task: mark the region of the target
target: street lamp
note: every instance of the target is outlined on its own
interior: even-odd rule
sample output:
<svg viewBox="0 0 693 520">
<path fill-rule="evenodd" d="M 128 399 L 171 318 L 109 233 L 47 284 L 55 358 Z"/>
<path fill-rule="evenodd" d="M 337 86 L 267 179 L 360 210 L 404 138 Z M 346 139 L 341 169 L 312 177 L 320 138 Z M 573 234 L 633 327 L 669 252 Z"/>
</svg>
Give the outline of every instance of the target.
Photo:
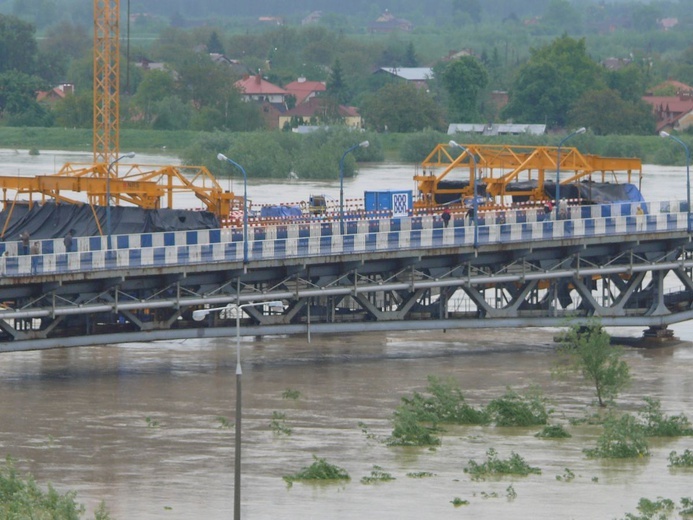
<svg viewBox="0 0 693 520">
<path fill-rule="evenodd" d="M 560 198 L 560 160 L 561 148 L 564 143 L 571 138 L 576 135 L 582 134 L 586 132 L 586 127 L 582 127 L 567 136 L 562 139 L 559 143 L 557 151 L 556 174 L 556 181 L 555 200 L 557 205 Z"/>
<path fill-rule="evenodd" d="M 107 243 L 107 249 L 111 250 L 111 208 L 110 210 L 111 202 L 111 168 L 122 159 L 127 158 L 135 158 L 135 152 L 130 152 L 118 157 L 109 164 L 107 169 L 106 190 L 106 199 L 107 204 L 106 209 Z"/>
<path fill-rule="evenodd" d="M 226 161 L 238 168 L 242 172 L 244 184 L 243 207 L 243 262 L 244 264 L 248 262 L 248 226 L 247 203 L 247 175 L 245 169 L 239 164 L 221 153 L 219 153 L 216 158 L 221 161 Z"/>
<path fill-rule="evenodd" d="M 234 520 L 240 520 L 241 492 L 241 427 L 242 405 L 242 375 L 240 351 L 240 317 L 244 308 L 248 307 L 269 305 L 271 307 L 282 306 L 281 301 L 270 301 L 266 302 L 254 302 L 237 305 L 229 305 L 225 307 L 212 308 L 208 309 L 200 309 L 193 311 L 192 318 L 196 321 L 201 321 L 205 316 L 211 312 L 220 311 L 224 310 L 228 312 L 235 307 L 236 311 L 236 383 L 235 452 L 234 475 Z"/>
<path fill-rule="evenodd" d="M 688 145 L 678 137 L 671 135 L 665 131 L 661 131 L 660 136 L 664 138 L 669 138 L 675 141 L 685 148 L 686 156 L 686 169 L 687 183 L 686 187 L 687 203 L 687 232 L 690 233 L 691 231 L 691 211 L 690 178 L 690 150 Z"/>
<path fill-rule="evenodd" d="M 453 140 L 449 141 L 449 146 L 453 148 L 459 148 L 468 154 L 472 162 L 473 170 L 473 199 L 472 203 L 473 211 L 474 233 L 474 248 L 478 248 L 478 206 L 477 175 L 476 159 L 473 153 L 470 153 L 468 149 Z M 470 175 L 470 183 L 472 179 Z"/>
<path fill-rule="evenodd" d="M 344 152 L 341 158 L 339 163 L 340 183 L 340 211 L 339 215 L 340 221 L 340 233 L 344 235 L 343 216 L 343 204 L 344 200 L 343 195 L 343 188 L 344 166 L 344 161 L 347 154 L 355 150 L 360 147 L 365 148 L 369 146 L 369 141 L 364 141 L 351 147 Z"/>
</svg>

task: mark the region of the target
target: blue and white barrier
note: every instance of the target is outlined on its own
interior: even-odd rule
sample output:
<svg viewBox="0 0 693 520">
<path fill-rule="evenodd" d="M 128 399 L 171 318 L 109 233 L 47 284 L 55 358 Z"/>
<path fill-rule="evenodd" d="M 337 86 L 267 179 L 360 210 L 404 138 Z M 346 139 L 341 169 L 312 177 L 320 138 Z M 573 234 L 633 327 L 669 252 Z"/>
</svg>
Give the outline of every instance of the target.
<svg viewBox="0 0 693 520">
<path fill-rule="evenodd" d="M 73 240 L 74 251 L 66 252 L 62 239 L 38 241 L 39 253 L 25 255 L 19 242 L 0 243 L 0 274 L 7 276 L 24 276 L 87 271 L 203 264 L 243 260 L 243 233 L 241 228 L 120 235 L 112 237 L 113 250 L 106 250 L 106 237 L 80 237 Z M 448 228 L 435 216 L 359 220 L 344 222 L 345 234 L 341 236 L 339 222 L 326 222 L 248 227 L 248 261 L 416 249 L 474 245 L 474 226 L 457 215 Z M 497 211 L 484 213 L 478 220 L 478 246 L 484 245 L 603 236 L 624 236 L 641 233 L 656 233 L 688 229 L 685 202 L 656 202 L 572 207 L 564 220 L 547 219 L 540 210 Z M 638 205 L 645 214 L 637 214 Z"/>
</svg>

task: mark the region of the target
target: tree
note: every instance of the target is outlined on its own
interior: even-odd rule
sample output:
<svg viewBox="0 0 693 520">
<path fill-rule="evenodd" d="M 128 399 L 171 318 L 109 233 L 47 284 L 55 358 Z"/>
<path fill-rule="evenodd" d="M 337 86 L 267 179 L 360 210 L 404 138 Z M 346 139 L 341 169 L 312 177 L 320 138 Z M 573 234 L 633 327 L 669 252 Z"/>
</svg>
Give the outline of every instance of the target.
<svg viewBox="0 0 693 520">
<path fill-rule="evenodd" d="M 651 106 L 641 100 L 633 101 L 625 101 L 619 95 L 617 91 L 610 89 L 588 91 L 575 103 L 569 113 L 569 119 L 572 126 L 577 127 L 585 126 L 597 135 L 622 134 L 632 134 L 649 135 L 655 132 L 655 121 Z"/>
<path fill-rule="evenodd" d="M 602 88 L 605 83 L 601 80 L 601 67 L 588 56 L 584 39 L 576 40 L 565 35 L 546 46 L 531 51 L 531 56 L 527 63 L 520 67 L 510 89 L 509 102 L 501 114 L 505 118 L 511 118 L 524 123 L 544 123 L 551 127 L 562 127 L 566 125 L 568 111 L 585 91 Z"/>
<path fill-rule="evenodd" d="M 343 73 L 341 63 L 339 59 L 336 59 L 332 67 L 332 69 L 326 84 L 326 88 L 327 94 L 336 99 L 337 99 L 340 104 L 344 104 L 348 102 L 350 98 L 349 89 L 343 77 Z"/>
<path fill-rule="evenodd" d="M 598 322 L 591 322 L 586 325 L 572 325 L 561 339 L 561 346 L 559 351 L 568 362 L 563 368 L 572 371 L 580 372 L 585 380 L 594 385 L 599 406 L 604 407 L 608 401 L 615 399 L 620 391 L 624 389 L 630 382 L 629 365 L 621 359 L 622 349 L 611 344 L 609 335 Z"/>
<path fill-rule="evenodd" d="M 374 94 L 367 96 L 362 104 L 361 113 L 369 127 L 382 131 L 388 130 L 394 132 L 411 132 L 429 128 L 439 129 L 443 127 L 444 123 L 442 112 L 433 99 L 423 90 L 407 82 L 399 82 L 386 85 Z"/>
<path fill-rule="evenodd" d="M 225 54 L 224 47 L 216 31 L 212 31 L 212 32 L 207 43 L 207 49 L 208 53 Z"/>
<path fill-rule="evenodd" d="M 154 108 L 155 104 L 172 95 L 174 91 L 175 84 L 173 76 L 169 71 L 157 70 L 153 70 L 145 73 L 144 77 L 132 99 L 132 105 L 136 112 L 133 116 L 142 117 L 143 121 L 148 124 L 151 123 L 155 116 Z"/>
<path fill-rule="evenodd" d="M 419 61 L 417 57 L 414 45 L 411 41 L 406 48 L 402 66 L 407 67 L 419 67 Z"/>
<path fill-rule="evenodd" d="M 36 111 L 38 107 L 36 99 L 36 92 L 40 90 L 46 90 L 48 85 L 40 78 L 17 71 L 7 71 L 0 74 L 0 115 L 5 116 L 9 114 L 17 115 L 29 110 Z"/>
<path fill-rule="evenodd" d="M 442 83 L 448 94 L 449 112 L 448 117 L 451 121 L 470 122 L 476 122 L 479 118 L 478 100 L 479 94 L 486 86 L 488 82 L 488 75 L 484 66 L 475 57 L 465 56 L 448 64 L 443 71 L 442 78 Z"/>
<path fill-rule="evenodd" d="M 452 13 L 463 13 L 467 15 L 475 23 L 479 23 L 481 20 L 481 3 L 477 0 L 453 0 L 452 5 Z"/>
<path fill-rule="evenodd" d="M 30 74 L 35 73 L 35 62 L 37 51 L 37 46 L 34 34 L 35 31 L 33 26 L 12 16 L 7 16 L 0 14 L 0 72 L 11 71 L 18 71 Z"/>
</svg>

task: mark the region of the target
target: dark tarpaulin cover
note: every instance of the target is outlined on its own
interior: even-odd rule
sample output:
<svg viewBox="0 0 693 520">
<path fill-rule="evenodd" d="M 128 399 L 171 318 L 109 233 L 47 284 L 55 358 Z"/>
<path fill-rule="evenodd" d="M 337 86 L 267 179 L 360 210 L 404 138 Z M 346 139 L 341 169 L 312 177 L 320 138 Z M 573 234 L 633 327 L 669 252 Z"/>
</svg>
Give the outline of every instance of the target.
<svg viewBox="0 0 693 520">
<path fill-rule="evenodd" d="M 75 237 L 100 235 L 98 221 L 104 234 L 107 232 L 107 207 L 82 204 L 57 204 L 53 202 L 47 202 L 43 204 L 35 204 L 30 209 L 27 203 L 18 204 L 0 212 L 0 224 L 3 230 L 2 240 L 19 240 L 19 234 L 27 230 L 32 240 L 62 238 L 71 230 Z M 155 232 L 211 229 L 220 228 L 220 223 L 212 212 L 171 209 L 162 209 L 150 210 L 134 207 L 110 207 L 111 235 Z"/>
<path fill-rule="evenodd" d="M 560 195 L 562 199 L 580 199 L 585 204 L 592 204 L 626 202 L 640 202 L 645 200 L 636 186 L 630 183 L 601 183 L 586 181 L 565 185 L 561 184 Z M 506 187 L 506 192 L 510 194 L 515 191 L 525 191 L 535 189 L 539 183 L 535 180 L 511 183 Z M 546 182 L 543 189 L 551 199 L 555 199 L 556 187 L 555 182 Z M 520 202 L 528 200 L 528 196 L 513 196 L 514 202 Z"/>
</svg>

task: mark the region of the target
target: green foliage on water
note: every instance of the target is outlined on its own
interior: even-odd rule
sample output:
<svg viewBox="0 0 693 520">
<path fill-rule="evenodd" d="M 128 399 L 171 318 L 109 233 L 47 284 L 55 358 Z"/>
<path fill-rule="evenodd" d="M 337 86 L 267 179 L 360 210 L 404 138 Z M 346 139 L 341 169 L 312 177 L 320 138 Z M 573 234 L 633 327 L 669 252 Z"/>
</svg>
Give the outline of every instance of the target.
<svg viewBox="0 0 693 520">
<path fill-rule="evenodd" d="M 377 465 L 374 465 L 369 476 L 365 476 L 361 478 L 360 482 L 363 484 L 371 484 L 379 482 L 385 482 L 395 480 L 390 473 L 384 471 L 383 468 Z"/>
<path fill-rule="evenodd" d="M 393 429 L 391 435 L 386 439 L 385 443 L 389 446 L 437 446 L 441 444 L 441 439 L 434 434 L 441 430 L 436 427 L 422 424 L 417 413 L 405 405 L 398 406 L 393 415 Z"/>
<path fill-rule="evenodd" d="M 662 411 L 660 401 L 653 398 L 647 397 L 643 399 L 646 403 L 646 408 L 638 413 L 640 420 L 645 435 L 649 437 L 666 437 L 689 436 L 693 435 L 693 429 L 687 417 L 683 414 L 670 416 L 665 415 Z"/>
<path fill-rule="evenodd" d="M 272 416 L 270 423 L 270 430 L 274 432 L 277 435 L 284 435 L 289 436 L 292 434 L 292 430 L 286 423 L 286 414 L 278 411 L 273 411 Z"/>
<path fill-rule="evenodd" d="M 477 409 L 467 404 L 458 383 L 451 379 L 443 379 L 428 375 L 428 384 L 426 391 L 428 395 L 416 392 L 410 397 L 402 397 L 402 406 L 408 408 L 422 422 L 427 422 L 434 425 L 441 424 L 475 425 L 486 424 L 490 421 L 483 409 Z"/>
<path fill-rule="evenodd" d="M 235 133 L 221 132 L 201 134 L 195 139 L 180 153 L 182 162 L 189 165 L 205 166 L 218 177 L 238 176 L 240 172 L 232 165 L 218 160 L 217 156 L 220 152 L 242 166 L 249 178 L 268 178 L 285 179 L 291 177 L 302 179 L 340 179 L 340 164 L 345 178 L 353 177 L 357 171 L 356 162 L 381 162 L 385 157 L 378 135 L 372 132 L 353 132 L 344 128 L 322 129 L 305 135 L 277 131 L 271 132 L 253 132 Z M 357 148 L 345 156 L 346 150 L 367 140 L 370 146 Z"/>
<path fill-rule="evenodd" d="M 675 451 L 671 451 L 668 456 L 669 467 L 686 468 L 693 468 L 693 451 L 687 449 L 680 455 Z"/>
<path fill-rule="evenodd" d="M 435 476 L 435 474 L 431 472 L 423 471 L 419 472 L 411 472 L 406 474 L 407 477 L 412 478 L 427 478 Z"/>
<path fill-rule="evenodd" d="M 507 459 L 500 459 L 497 452 L 493 447 L 486 451 L 486 461 L 479 463 L 473 460 L 469 461 L 468 465 L 464 468 L 464 472 L 470 474 L 473 480 L 481 480 L 490 476 L 512 475 L 519 476 L 526 476 L 532 474 L 541 474 L 541 468 L 530 466 L 521 456 L 514 452 L 511 452 L 511 456 Z"/>
<path fill-rule="evenodd" d="M 300 391 L 293 389 L 287 389 L 282 392 L 282 398 L 285 399 L 298 400 L 301 396 L 301 395 Z"/>
<path fill-rule="evenodd" d="M 159 427 L 160 425 L 159 421 L 148 416 L 146 417 L 145 418 L 147 428 L 151 428 L 154 429 Z"/>
<path fill-rule="evenodd" d="M 335 481 L 350 480 L 350 477 L 345 469 L 328 463 L 324 458 L 320 458 L 313 454 L 314 462 L 309 466 L 303 468 L 298 472 L 292 475 L 282 477 L 291 486 L 293 482 L 300 481 Z"/>
<path fill-rule="evenodd" d="M 602 434 L 598 437 L 596 447 L 583 450 L 589 457 L 596 458 L 637 458 L 644 457 L 649 455 L 649 448 L 644 430 L 635 417 L 629 414 L 625 414 L 618 417 L 611 415 L 604 422 Z"/>
<path fill-rule="evenodd" d="M 659 497 L 655 500 L 650 500 L 646 498 L 642 498 L 639 500 L 637 508 L 638 512 L 637 514 L 627 513 L 623 520 L 664 520 L 671 518 L 671 514 L 675 511 L 676 507 L 675 503 L 672 500 Z"/>
<path fill-rule="evenodd" d="M 217 418 L 216 418 L 219 423 L 219 428 L 222 429 L 229 429 L 231 425 L 230 424 L 229 419 L 223 416 L 217 416 Z"/>
<path fill-rule="evenodd" d="M 564 482 L 569 482 L 575 479 L 575 473 L 568 468 L 565 468 L 564 473 L 560 475 L 556 475 L 556 480 Z"/>
<path fill-rule="evenodd" d="M 586 324 L 573 324 L 561 335 L 561 345 L 559 349 L 562 363 L 555 367 L 554 374 L 561 376 L 571 372 L 581 374 L 584 380 L 594 387 L 597 400 L 600 407 L 604 407 L 615 399 L 621 391 L 627 387 L 630 382 L 630 372 L 628 364 L 622 359 L 623 349 L 611 344 L 609 335 L 598 321 L 592 321 Z"/>
<path fill-rule="evenodd" d="M 454 507 L 459 507 L 463 505 L 469 505 L 470 502 L 468 500 L 460 498 L 461 497 L 456 497 L 450 502 L 452 503 Z"/>
<path fill-rule="evenodd" d="M 547 423 L 550 411 L 546 407 L 546 400 L 539 388 L 532 388 L 523 395 L 521 395 L 511 389 L 507 389 L 505 394 L 501 397 L 493 400 L 486 406 L 486 411 L 493 422 L 498 426 L 526 426 L 543 425 Z"/>
<path fill-rule="evenodd" d="M 60 494 L 49 484 L 46 491 L 42 490 L 31 475 L 23 476 L 19 474 L 12 459 L 8 457 L 0 468 L 0 518 L 9 520 L 34 519 L 79 520 L 85 513 L 85 506 L 76 502 L 76 492 L 70 491 L 64 494 Z M 106 506 L 102 501 L 94 515 L 95 520 L 109 520 L 110 516 Z"/>
<path fill-rule="evenodd" d="M 547 425 L 539 432 L 534 437 L 541 438 L 550 439 L 565 438 L 569 438 L 573 436 L 560 424 L 556 424 L 554 425 Z"/>
</svg>

